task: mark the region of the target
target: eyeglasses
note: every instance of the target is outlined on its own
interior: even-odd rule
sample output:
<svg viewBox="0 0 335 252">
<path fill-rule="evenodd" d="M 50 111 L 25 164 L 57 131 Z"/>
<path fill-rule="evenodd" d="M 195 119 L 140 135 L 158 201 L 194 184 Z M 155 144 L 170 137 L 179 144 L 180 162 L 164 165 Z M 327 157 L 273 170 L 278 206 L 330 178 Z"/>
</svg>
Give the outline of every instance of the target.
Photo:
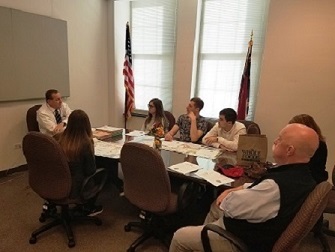
<svg viewBox="0 0 335 252">
<path fill-rule="evenodd" d="M 148 108 L 154 108 L 154 105 L 148 104 L 148 106 L 147 104 Z"/>
</svg>

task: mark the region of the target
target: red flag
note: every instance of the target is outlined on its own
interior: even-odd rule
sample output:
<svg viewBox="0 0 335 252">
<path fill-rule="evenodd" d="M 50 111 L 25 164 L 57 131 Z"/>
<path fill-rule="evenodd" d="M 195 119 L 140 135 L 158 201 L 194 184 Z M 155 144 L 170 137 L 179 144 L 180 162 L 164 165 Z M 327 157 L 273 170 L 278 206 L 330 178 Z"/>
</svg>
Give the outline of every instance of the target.
<svg viewBox="0 0 335 252">
<path fill-rule="evenodd" d="M 239 96 L 239 100 L 237 112 L 237 119 L 240 120 L 245 120 L 245 119 L 248 114 L 249 105 L 250 85 L 250 79 L 251 59 L 252 49 L 253 43 L 252 38 L 249 42 L 248 50 L 245 63 L 243 74 L 242 76 L 240 89 Z"/>
<path fill-rule="evenodd" d="M 126 28 L 126 32 L 125 51 L 126 49 L 125 58 L 123 72 L 124 77 L 125 95 L 125 111 L 124 109 L 125 122 L 129 117 L 130 119 L 132 111 L 135 107 L 134 94 L 134 81 L 132 67 L 132 59 L 131 46 L 131 42 L 129 26 L 128 21 L 127 23 Z"/>
</svg>

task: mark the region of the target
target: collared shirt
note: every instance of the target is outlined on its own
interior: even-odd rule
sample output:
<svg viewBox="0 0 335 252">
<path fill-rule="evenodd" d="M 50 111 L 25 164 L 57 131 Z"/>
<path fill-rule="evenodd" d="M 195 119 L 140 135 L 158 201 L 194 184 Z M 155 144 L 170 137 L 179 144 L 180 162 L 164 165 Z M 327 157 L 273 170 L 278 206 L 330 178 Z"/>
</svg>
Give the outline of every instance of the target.
<svg viewBox="0 0 335 252">
<path fill-rule="evenodd" d="M 244 219 L 252 223 L 259 223 L 264 222 L 277 216 L 279 211 L 280 205 L 280 192 L 279 187 L 275 181 L 271 179 L 265 179 L 260 183 L 250 188 L 246 188 L 252 184 L 248 183 L 243 185 L 244 189 L 230 192 L 226 197 L 221 203 L 220 207 L 224 212 L 224 216 L 237 219 Z"/>
<path fill-rule="evenodd" d="M 246 134 L 246 129 L 244 124 L 236 121 L 233 126 L 229 131 L 225 131 L 224 129 L 219 127 L 219 123 L 217 122 L 213 128 L 205 135 L 202 141 L 205 143 L 206 139 L 210 137 L 217 137 L 219 141 L 211 144 L 214 147 L 219 148 L 221 144 L 226 150 L 231 151 L 237 151 L 238 145 L 239 135 L 244 134 Z"/>
<path fill-rule="evenodd" d="M 57 124 L 54 112 L 55 112 L 55 109 L 51 107 L 46 103 L 45 102 L 37 112 L 37 119 L 39 126 L 40 132 L 48 135 L 53 136 L 55 133 L 53 131 L 57 125 Z M 59 110 L 61 117 L 63 122 L 67 123 L 68 118 L 71 112 L 71 110 L 66 103 L 63 102 L 61 107 Z"/>
</svg>

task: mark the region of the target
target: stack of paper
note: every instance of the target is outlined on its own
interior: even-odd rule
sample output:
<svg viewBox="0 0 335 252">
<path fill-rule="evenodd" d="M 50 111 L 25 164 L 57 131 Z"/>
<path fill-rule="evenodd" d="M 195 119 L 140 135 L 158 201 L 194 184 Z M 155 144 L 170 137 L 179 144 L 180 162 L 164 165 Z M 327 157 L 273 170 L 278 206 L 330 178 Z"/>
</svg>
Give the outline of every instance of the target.
<svg viewBox="0 0 335 252">
<path fill-rule="evenodd" d="M 96 128 L 96 131 L 92 133 L 95 134 L 97 134 L 98 131 L 103 132 L 109 133 L 109 137 L 119 136 L 123 134 L 123 129 L 121 128 L 112 127 L 108 126 L 104 126 L 102 127 Z M 99 133 L 101 134 L 103 133 Z"/>
</svg>

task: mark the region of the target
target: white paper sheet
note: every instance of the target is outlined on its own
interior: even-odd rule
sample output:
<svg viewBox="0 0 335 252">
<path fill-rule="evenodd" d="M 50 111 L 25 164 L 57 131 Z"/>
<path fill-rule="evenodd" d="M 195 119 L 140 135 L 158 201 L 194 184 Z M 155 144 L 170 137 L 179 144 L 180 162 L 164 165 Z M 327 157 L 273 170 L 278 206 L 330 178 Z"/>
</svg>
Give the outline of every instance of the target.
<svg viewBox="0 0 335 252">
<path fill-rule="evenodd" d="M 154 143 L 154 137 L 152 136 L 148 136 L 144 135 L 144 136 L 135 137 L 134 139 L 129 142 L 136 142 L 144 144 L 150 147 L 153 147 Z"/>
<path fill-rule="evenodd" d="M 196 156 L 207 158 L 210 159 L 214 159 L 222 152 L 218 149 L 210 148 L 202 148 L 198 150 L 197 149 Z"/>
<path fill-rule="evenodd" d="M 144 136 L 145 134 L 145 132 L 143 131 L 133 130 L 135 131 L 132 131 L 128 133 L 127 133 L 124 135 L 135 137 Z"/>
<path fill-rule="evenodd" d="M 200 167 L 198 165 L 188 162 L 184 162 L 180 163 L 173 165 L 167 168 L 169 169 L 179 173 L 185 174 L 198 170 Z"/>
<path fill-rule="evenodd" d="M 215 186 L 219 186 L 221 185 L 230 183 L 234 181 L 234 179 L 232 179 L 221 174 L 213 170 L 209 170 L 199 169 L 195 174 L 200 177 L 204 179 Z"/>
<path fill-rule="evenodd" d="M 95 140 L 94 143 L 95 155 L 105 157 L 118 159 L 120 156 L 121 149 L 123 145 L 122 144 L 118 144 L 111 142 L 106 142 L 98 140 Z"/>
</svg>

